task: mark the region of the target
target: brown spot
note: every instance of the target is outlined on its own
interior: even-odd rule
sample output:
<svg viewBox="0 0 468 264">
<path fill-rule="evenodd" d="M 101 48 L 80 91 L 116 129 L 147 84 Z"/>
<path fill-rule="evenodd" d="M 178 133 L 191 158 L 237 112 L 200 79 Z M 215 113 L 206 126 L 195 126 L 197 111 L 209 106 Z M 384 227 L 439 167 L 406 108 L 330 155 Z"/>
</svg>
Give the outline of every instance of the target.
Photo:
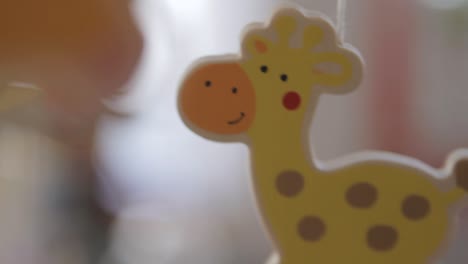
<svg viewBox="0 0 468 264">
<path fill-rule="evenodd" d="M 388 251 L 395 247 L 398 239 L 398 234 L 394 227 L 389 226 L 380 225 L 372 227 L 368 232 L 367 235 L 367 242 L 369 247 L 377 251 Z"/>
<path fill-rule="evenodd" d="M 298 227 L 298 232 L 302 239 L 309 242 L 316 242 L 320 240 L 323 236 L 324 235 L 326 230 L 326 226 L 324 222 L 319 218 L 314 216 L 306 216 L 299 222 Z"/>
<path fill-rule="evenodd" d="M 459 160 L 455 166 L 454 172 L 456 176 L 457 187 L 458 186 L 467 191 L 468 191 L 468 160 Z"/>
<path fill-rule="evenodd" d="M 362 182 L 363 183 L 357 183 L 350 187 L 346 193 L 346 199 L 349 204 L 354 207 L 359 208 L 368 208 L 372 206 L 377 200 L 378 192 L 376 188 L 371 184 Z"/>
<path fill-rule="evenodd" d="M 304 186 L 304 179 L 302 175 L 298 172 L 296 171 L 286 171 L 279 174 L 276 180 L 276 187 L 279 192 L 283 195 L 287 197 L 292 197 L 297 195 L 303 190 Z"/>
<path fill-rule="evenodd" d="M 411 220 L 420 220 L 427 216 L 429 214 L 430 208 L 430 202 L 425 198 L 421 196 L 417 195 L 412 195 L 410 196 L 409 196 L 403 201 L 402 206 L 402 211 L 404 216 Z"/>
</svg>

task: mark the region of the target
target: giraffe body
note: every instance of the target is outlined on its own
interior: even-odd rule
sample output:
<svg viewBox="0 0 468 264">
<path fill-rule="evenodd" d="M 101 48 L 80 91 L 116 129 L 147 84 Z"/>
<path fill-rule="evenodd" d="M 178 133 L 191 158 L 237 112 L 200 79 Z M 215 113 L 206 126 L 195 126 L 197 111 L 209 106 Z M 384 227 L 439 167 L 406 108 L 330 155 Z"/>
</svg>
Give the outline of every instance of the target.
<svg viewBox="0 0 468 264">
<path fill-rule="evenodd" d="M 449 209 L 455 199 L 461 197 L 462 192 L 441 192 L 421 171 L 383 162 L 363 162 L 332 171 L 317 173 L 305 167 L 303 169 L 277 168 L 269 173 L 262 173 L 264 181 L 271 184 L 261 183 L 256 184 L 260 205 L 267 220 L 270 232 L 282 254 L 283 263 L 306 263 L 311 260 L 320 263 L 348 263 L 350 259 L 357 260 L 361 263 L 425 263 L 440 246 L 441 241 L 445 240 L 449 231 L 450 218 Z M 303 177 L 300 183 L 293 187 L 281 187 L 278 171 L 289 172 L 290 183 L 294 179 L 292 171 Z M 308 218 L 313 219 L 306 222 L 301 227 L 301 222 Z"/>
<path fill-rule="evenodd" d="M 243 141 L 250 147 L 253 165 L 253 181 L 259 207 L 268 230 L 280 254 L 282 264 L 339 263 L 427 263 L 442 249 L 452 230 L 454 205 L 462 199 L 468 186 L 464 180 L 468 166 L 461 162 L 456 167 L 457 185 L 447 180 L 436 180 L 444 173 L 422 166 L 415 166 L 417 162 L 406 158 L 394 156 L 378 159 L 376 155 L 332 168 L 320 168 L 309 150 L 308 131 L 321 92 L 346 93 L 357 87 L 361 81 L 362 65 L 360 58 L 351 48 L 340 44 L 330 23 L 319 17 L 308 17 L 295 9 L 285 8 L 277 13 L 268 27 L 258 27 L 249 31 L 244 37 L 241 58 L 212 61 L 198 65 L 185 79 L 179 97 L 179 110 L 186 124 L 199 134 L 218 141 Z"/>
</svg>

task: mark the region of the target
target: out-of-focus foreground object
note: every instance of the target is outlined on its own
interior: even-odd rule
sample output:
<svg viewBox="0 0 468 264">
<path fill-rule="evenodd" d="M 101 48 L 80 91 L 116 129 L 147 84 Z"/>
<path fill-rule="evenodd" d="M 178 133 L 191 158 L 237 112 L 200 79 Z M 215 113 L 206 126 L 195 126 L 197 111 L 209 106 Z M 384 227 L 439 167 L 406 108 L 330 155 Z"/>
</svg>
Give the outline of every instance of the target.
<svg viewBox="0 0 468 264">
<path fill-rule="evenodd" d="M 39 1 L 31 0 L 5 0 L 0 3 L 0 83 L 6 83 L 14 81 L 33 83 L 46 91 L 47 96 L 53 104 L 60 107 L 62 111 L 71 111 L 76 114 L 94 113 L 99 110 L 98 99 L 114 95 L 131 76 L 139 60 L 143 43 L 142 38 L 129 9 L 130 0 L 94 0 L 72 1 L 50 0 Z"/>
<path fill-rule="evenodd" d="M 5 264 L 16 263 L 81 263 L 97 263 L 102 256 L 109 238 L 107 234 L 112 217 L 104 211 L 97 198 L 98 180 L 93 162 L 94 158 L 94 136 L 99 118 L 108 111 L 102 101 L 124 93 L 125 84 L 133 75 L 140 58 L 143 46 L 143 39 L 131 11 L 130 0 L 94 0 L 72 1 L 50 0 L 6 0 L 0 2 L 0 117 L 0 168 L 2 180 L 1 203 L 0 209 L 4 220 L 0 225 L 0 262 Z"/>
</svg>

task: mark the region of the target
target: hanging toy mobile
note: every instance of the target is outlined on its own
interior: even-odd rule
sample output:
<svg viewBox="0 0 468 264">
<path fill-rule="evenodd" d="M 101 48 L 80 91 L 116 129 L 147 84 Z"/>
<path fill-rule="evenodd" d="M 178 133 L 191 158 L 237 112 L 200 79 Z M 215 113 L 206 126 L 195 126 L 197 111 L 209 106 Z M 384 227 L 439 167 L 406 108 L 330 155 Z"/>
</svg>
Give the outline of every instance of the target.
<svg viewBox="0 0 468 264">
<path fill-rule="evenodd" d="M 242 40 L 242 56 L 224 56 L 207 58 L 195 64 L 182 83 L 178 99 L 179 112 L 186 125 L 197 134 L 214 141 L 247 143 L 251 151 L 254 189 L 261 214 L 278 253 L 281 264 L 328 263 L 392 264 L 399 263 L 428 263 L 441 252 L 454 229 L 455 214 L 468 190 L 468 160 L 463 160 L 460 155 L 451 155 L 444 170 L 435 170 L 413 159 L 387 153 L 361 153 L 333 165 L 319 166 L 308 147 L 309 129 L 321 93 L 343 94 L 360 86 L 363 73 L 363 64 L 356 50 L 341 42 L 335 29 L 327 19 L 319 15 L 311 15 L 297 8 L 285 7 L 279 9 L 267 25 L 256 25 L 249 28 Z"/>
</svg>

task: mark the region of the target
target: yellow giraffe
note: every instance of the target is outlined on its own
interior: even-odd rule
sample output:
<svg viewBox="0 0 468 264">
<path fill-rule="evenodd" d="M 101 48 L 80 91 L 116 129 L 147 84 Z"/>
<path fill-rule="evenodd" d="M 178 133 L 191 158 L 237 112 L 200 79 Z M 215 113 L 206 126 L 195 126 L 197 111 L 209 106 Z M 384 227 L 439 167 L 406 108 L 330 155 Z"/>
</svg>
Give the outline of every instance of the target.
<svg viewBox="0 0 468 264">
<path fill-rule="evenodd" d="M 341 93 L 348 92 L 359 86 L 362 75 L 362 64 L 360 58 L 350 47 L 341 44 L 331 24 L 325 18 L 309 16 L 293 8 L 283 8 L 278 11 L 267 26 L 253 26 L 243 38 L 242 56 L 211 58 L 197 64 L 187 75 L 181 86 L 178 100 L 180 113 L 185 123 L 195 132 L 212 140 L 245 142 L 251 148 L 255 191 L 260 210 L 280 256 L 281 264 L 342 263 L 380 264 L 385 263 L 429 263 L 444 247 L 444 242 L 452 231 L 455 209 L 468 187 L 468 162 L 453 162 L 444 170 L 437 171 L 412 159 L 389 154 L 362 154 L 331 166 L 320 166 L 312 157 L 308 142 L 308 133 L 312 115 L 322 92 Z M 457 182 L 439 178 L 450 174 L 456 175 Z"/>
</svg>

